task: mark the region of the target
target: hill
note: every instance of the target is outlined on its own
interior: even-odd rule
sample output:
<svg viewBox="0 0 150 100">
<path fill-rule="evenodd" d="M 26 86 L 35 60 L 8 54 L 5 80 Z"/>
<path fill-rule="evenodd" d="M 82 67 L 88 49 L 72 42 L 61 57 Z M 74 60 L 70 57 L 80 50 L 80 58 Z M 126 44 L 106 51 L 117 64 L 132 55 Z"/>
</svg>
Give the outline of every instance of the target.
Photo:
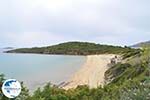
<svg viewBox="0 0 150 100">
<path fill-rule="evenodd" d="M 2 49 L 15 49 L 12 47 L 5 47 Z"/>
<path fill-rule="evenodd" d="M 23 48 L 7 51 L 7 53 L 29 53 L 46 54 L 56 54 L 73 55 L 87 55 L 104 54 L 125 54 L 130 53 L 135 54 L 140 51 L 138 50 L 132 49 L 128 47 L 123 48 L 123 47 L 118 46 L 104 45 L 92 43 L 84 42 L 65 42 L 67 43 L 63 43 L 55 45 L 44 47 L 27 48 Z"/>
<path fill-rule="evenodd" d="M 141 42 L 131 46 L 131 47 L 138 48 L 145 46 L 150 46 L 150 41 L 145 41 L 147 42 Z"/>
</svg>

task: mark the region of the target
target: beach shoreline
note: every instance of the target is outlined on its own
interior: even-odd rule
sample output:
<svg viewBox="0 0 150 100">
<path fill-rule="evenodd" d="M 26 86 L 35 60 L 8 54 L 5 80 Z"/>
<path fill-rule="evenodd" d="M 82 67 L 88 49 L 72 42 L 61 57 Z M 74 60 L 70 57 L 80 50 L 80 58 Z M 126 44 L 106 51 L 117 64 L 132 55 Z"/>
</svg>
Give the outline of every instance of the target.
<svg viewBox="0 0 150 100">
<path fill-rule="evenodd" d="M 95 88 L 101 85 L 102 86 L 104 85 L 105 81 L 104 75 L 105 73 L 108 69 L 109 68 L 108 65 L 109 64 L 111 63 L 111 59 L 115 58 L 117 56 L 118 58 L 118 55 L 112 54 L 104 54 L 100 55 L 90 55 L 86 56 L 86 61 L 83 65 L 79 70 L 80 71 L 75 72 L 71 78 L 66 82 L 62 85 L 62 88 L 66 90 L 70 89 L 75 88 L 80 85 L 87 85 L 91 88 Z"/>
</svg>

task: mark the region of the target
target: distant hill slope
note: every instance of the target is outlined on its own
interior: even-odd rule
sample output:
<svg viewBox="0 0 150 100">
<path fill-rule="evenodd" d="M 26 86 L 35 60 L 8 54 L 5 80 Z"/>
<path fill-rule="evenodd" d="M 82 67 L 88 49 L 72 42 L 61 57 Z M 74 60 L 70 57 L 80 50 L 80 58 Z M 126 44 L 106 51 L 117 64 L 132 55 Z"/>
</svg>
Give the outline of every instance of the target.
<svg viewBox="0 0 150 100">
<path fill-rule="evenodd" d="M 4 47 L 6 48 L 2 48 L 5 49 L 15 49 L 12 47 Z"/>
<path fill-rule="evenodd" d="M 141 42 L 131 46 L 132 47 L 138 48 L 144 46 L 150 46 L 150 41 L 145 41 L 147 42 Z"/>
<path fill-rule="evenodd" d="M 67 43 L 63 43 L 51 46 L 43 47 L 28 48 L 24 48 L 18 49 L 7 51 L 7 53 L 30 53 L 47 54 L 58 54 L 75 55 L 87 55 L 102 54 L 106 54 L 106 53 L 108 54 L 112 53 L 110 54 L 115 54 L 132 53 L 137 53 L 138 50 L 132 49 L 127 47 L 125 48 L 118 46 L 102 45 L 93 43 L 83 42 L 65 42 Z"/>
</svg>

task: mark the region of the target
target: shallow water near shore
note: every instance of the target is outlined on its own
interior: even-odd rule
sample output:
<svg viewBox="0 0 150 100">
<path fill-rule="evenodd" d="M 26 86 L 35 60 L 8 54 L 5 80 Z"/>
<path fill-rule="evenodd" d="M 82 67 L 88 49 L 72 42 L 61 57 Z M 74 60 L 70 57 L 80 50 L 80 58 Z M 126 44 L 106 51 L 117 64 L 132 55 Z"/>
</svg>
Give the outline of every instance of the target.
<svg viewBox="0 0 150 100">
<path fill-rule="evenodd" d="M 20 81 L 23 81 L 24 83 L 31 91 L 36 89 L 38 87 L 42 86 L 48 82 L 50 82 L 54 84 L 59 84 L 69 79 L 73 74 L 74 73 L 79 70 L 86 60 L 86 57 L 84 56 L 76 56 L 58 55 L 49 55 L 31 54 L 16 54 L 0 53 L 0 74 L 5 74 L 5 76 L 7 79 L 12 78 L 16 79 Z"/>
</svg>

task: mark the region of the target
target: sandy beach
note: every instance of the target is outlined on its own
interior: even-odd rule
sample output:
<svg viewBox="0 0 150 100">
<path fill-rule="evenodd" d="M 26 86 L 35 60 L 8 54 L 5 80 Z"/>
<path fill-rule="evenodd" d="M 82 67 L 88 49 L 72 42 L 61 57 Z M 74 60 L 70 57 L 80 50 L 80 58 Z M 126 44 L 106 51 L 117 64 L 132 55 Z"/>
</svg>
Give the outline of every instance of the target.
<svg viewBox="0 0 150 100">
<path fill-rule="evenodd" d="M 63 88 L 67 90 L 68 89 L 75 88 L 79 85 L 87 85 L 91 88 L 95 88 L 100 85 L 104 85 L 104 74 L 109 67 L 108 68 L 108 64 L 112 61 L 110 60 L 116 56 L 117 55 L 111 54 L 105 54 L 101 55 L 91 55 L 87 56 L 87 59 L 85 63 L 78 72 L 75 73 L 66 83 L 63 87 Z"/>
</svg>

